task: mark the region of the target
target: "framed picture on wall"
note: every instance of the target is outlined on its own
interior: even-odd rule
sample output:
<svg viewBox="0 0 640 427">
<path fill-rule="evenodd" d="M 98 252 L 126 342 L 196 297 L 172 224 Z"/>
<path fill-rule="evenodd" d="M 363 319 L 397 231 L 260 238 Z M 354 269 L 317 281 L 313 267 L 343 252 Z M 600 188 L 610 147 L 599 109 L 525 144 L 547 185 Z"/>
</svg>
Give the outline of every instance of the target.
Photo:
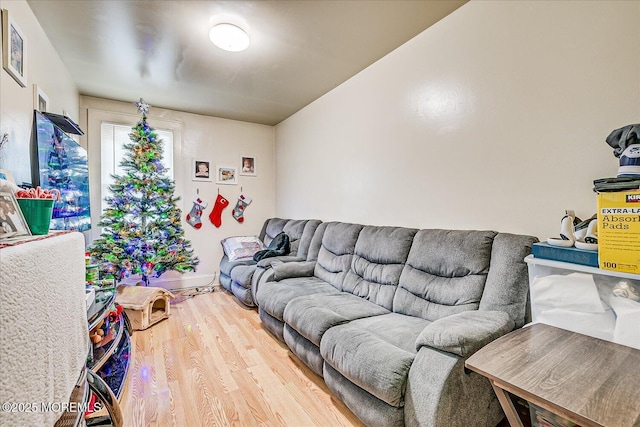
<svg viewBox="0 0 640 427">
<path fill-rule="evenodd" d="M 2 16 L 3 53 L 3 67 L 16 81 L 21 87 L 26 87 L 27 79 L 27 42 L 22 31 L 15 22 L 6 9 L 2 9 Z"/>
<path fill-rule="evenodd" d="M 234 185 L 238 184 L 237 183 L 237 168 L 233 167 L 223 166 L 216 166 L 216 184 Z"/>
<path fill-rule="evenodd" d="M 5 239 L 31 235 L 30 231 L 15 197 L 5 186 L 0 191 L 0 241 Z"/>
<path fill-rule="evenodd" d="M 37 84 L 33 84 L 34 94 L 34 109 L 41 112 L 47 112 L 49 105 L 49 99 L 48 97 Z"/>
<path fill-rule="evenodd" d="M 253 176 L 257 176 L 256 169 L 256 160 L 255 156 L 247 155 L 242 155 L 241 158 L 241 164 L 240 175 Z"/>
<path fill-rule="evenodd" d="M 192 164 L 192 181 L 212 181 L 211 161 L 207 160 L 197 159 L 193 159 Z"/>
</svg>

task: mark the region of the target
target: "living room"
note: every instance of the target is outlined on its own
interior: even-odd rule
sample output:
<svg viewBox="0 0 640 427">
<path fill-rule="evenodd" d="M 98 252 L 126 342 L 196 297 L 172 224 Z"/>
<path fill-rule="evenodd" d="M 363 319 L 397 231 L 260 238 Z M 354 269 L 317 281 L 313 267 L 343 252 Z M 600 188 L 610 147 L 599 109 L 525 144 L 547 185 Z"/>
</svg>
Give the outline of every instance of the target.
<svg viewBox="0 0 640 427">
<path fill-rule="evenodd" d="M 223 250 L 219 242 L 229 236 L 258 235 L 266 219 L 277 217 L 424 229 L 487 230 L 535 236 L 542 241 L 559 233 L 562 215 L 570 208 L 586 218 L 597 211 L 593 180 L 616 175 L 618 163 L 605 139 L 612 130 L 637 122 L 640 115 L 640 4 L 636 1 L 568 1 L 548 2 L 469 1 L 390 53 L 282 121 L 273 124 L 255 123 L 155 106 L 153 96 L 144 97 L 151 107 L 147 118 L 153 127 L 174 130 L 174 176 L 183 214 L 188 214 L 197 195 L 209 203 L 199 230 L 184 223 L 185 234 L 200 260 L 196 273 L 163 276 L 167 288 L 204 286 L 219 278 Z M 86 132 L 78 141 L 88 150 L 92 206 L 99 206 L 104 196 L 98 166 L 102 122 L 134 124 L 139 118 L 134 100 L 118 96 L 98 97 L 79 91 L 69 68 L 36 18 L 28 1 L 2 0 L 0 8 L 8 10 L 28 40 L 27 85 L 23 88 L 5 71 L 0 72 L 0 134 L 8 133 L 8 143 L 0 150 L 1 168 L 11 170 L 16 183 L 31 182 L 30 150 L 33 114 L 33 84 L 48 94 L 50 112 L 67 115 Z M 240 158 L 249 155 L 255 159 L 256 175 L 239 175 L 235 186 L 191 179 L 193 159 L 240 168 Z M 215 227 L 207 217 L 219 193 L 232 204 L 223 213 L 221 226 Z M 241 193 L 252 197 L 241 223 L 230 214 Z M 99 210 L 94 208 L 86 244 L 99 236 Z M 255 310 L 241 315 L 253 315 L 260 324 Z"/>
</svg>

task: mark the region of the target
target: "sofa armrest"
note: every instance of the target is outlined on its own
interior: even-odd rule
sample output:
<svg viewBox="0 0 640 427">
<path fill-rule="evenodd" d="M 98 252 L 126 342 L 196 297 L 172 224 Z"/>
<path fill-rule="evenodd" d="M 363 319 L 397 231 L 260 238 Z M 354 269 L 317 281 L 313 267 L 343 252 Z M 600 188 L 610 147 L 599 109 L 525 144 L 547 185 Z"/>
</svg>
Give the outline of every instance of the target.
<svg viewBox="0 0 640 427">
<path fill-rule="evenodd" d="M 294 277 L 309 277 L 313 276 L 316 262 L 314 261 L 305 261 L 303 262 L 274 263 L 272 266 L 273 270 L 273 280 L 278 281 Z"/>
<path fill-rule="evenodd" d="M 513 330 L 515 325 L 513 321 L 507 313 L 498 311 L 467 311 L 446 317 L 435 321 L 427 326 L 416 339 L 416 348 L 419 352 L 421 347 L 427 346 L 464 357 L 468 357 L 487 344 Z"/>
<path fill-rule="evenodd" d="M 279 263 L 296 262 L 304 261 L 304 259 L 300 257 L 294 256 L 278 256 L 274 257 L 264 258 L 257 263 L 257 266 L 266 269 L 271 268 L 275 262 Z"/>
</svg>

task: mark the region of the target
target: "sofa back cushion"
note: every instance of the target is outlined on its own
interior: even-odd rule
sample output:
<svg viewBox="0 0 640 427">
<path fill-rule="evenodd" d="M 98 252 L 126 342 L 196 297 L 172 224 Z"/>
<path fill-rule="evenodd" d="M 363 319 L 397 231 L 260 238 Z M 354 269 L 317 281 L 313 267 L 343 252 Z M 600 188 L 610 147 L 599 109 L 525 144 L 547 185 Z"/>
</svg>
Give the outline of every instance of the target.
<svg viewBox="0 0 640 427">
<path fill-rule="evenodd" d="M 306 259 L 312 238 L 315 231 L 320 222 L 319 220 L 291 220 L 284 226 L 283 230 L 289 237 L 291 246 L 290 255 L 301 257 Z"/>
<path fill-rule="evenodd" d="M 322 246 L 322 241 L 326 228 L 329 223 L 320 223 L 315 229 L 308 248 L 306 259 L 306 261 L 317 261 L 320 249 Z"/>
<path fill-rule="evenodd" d="M 287 219 L 275 218 L 271 218 L 266 221 L 260 234 L 260 238 L 264 241 L 265 246 L 268 246 L 271 242 L 279 233 L 283 231 L 284 227 L 289 220 Z"/>
<path fill-rule="evenodd" d="M 478 309 L 484 290 L 490 266 L 493 241 L 497 233 L 492 231 L 446 230 L 427 229 L 418 231 L 415 236 L 394 297 L 392 311 L 433 321 L 460 312 Z"/>
<path fill-rule="evenodd" d="M 339 290 L 342 290 L 343 281 L 351 265 L 358 236 L 364 225 L 335 222 L 330 222 L 325 226 L 314 272 L 315 276 L 330 284 Z"/>
<path fill-rule="evenodd" d="M 397 286 L 411 247 L 414 236 L 418 230 L 398 227 L 365 226 L 360 233 L 356 243 L 352 261 L 343 283 L 342 290 L 368 300 L 391 311 L 394 296 Z"/>
<path fill-rule="evenodd" d="M 299 220 L 275 218 L 271 218 L 266 221 L 261 232 L 260 236 L 267 247 L 280 232 L 285 232 L 289 238 L 290 244 L 290 251 L 288 255 L 306 258 L 313 235 L 320 221 L 318 220 Z"/>
</svg>

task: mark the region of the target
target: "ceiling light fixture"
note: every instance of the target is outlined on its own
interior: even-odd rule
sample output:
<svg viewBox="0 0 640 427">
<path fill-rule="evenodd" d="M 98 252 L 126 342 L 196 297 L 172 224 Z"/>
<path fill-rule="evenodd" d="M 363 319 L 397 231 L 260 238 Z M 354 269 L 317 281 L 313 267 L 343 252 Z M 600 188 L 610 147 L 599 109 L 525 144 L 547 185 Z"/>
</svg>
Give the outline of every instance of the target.
<svg viewBox="0 0 640 427">
<path fill-rule="evenodd" d="M 227 23 L 222 23 L 214 26 L 209 33 L 209 37 L 212 43 L 218 47 L 226 51 L 237 52 L 245 50 L 249 46 L 250 40 L 246 32 L 237 26 Z"/>
</svg>

